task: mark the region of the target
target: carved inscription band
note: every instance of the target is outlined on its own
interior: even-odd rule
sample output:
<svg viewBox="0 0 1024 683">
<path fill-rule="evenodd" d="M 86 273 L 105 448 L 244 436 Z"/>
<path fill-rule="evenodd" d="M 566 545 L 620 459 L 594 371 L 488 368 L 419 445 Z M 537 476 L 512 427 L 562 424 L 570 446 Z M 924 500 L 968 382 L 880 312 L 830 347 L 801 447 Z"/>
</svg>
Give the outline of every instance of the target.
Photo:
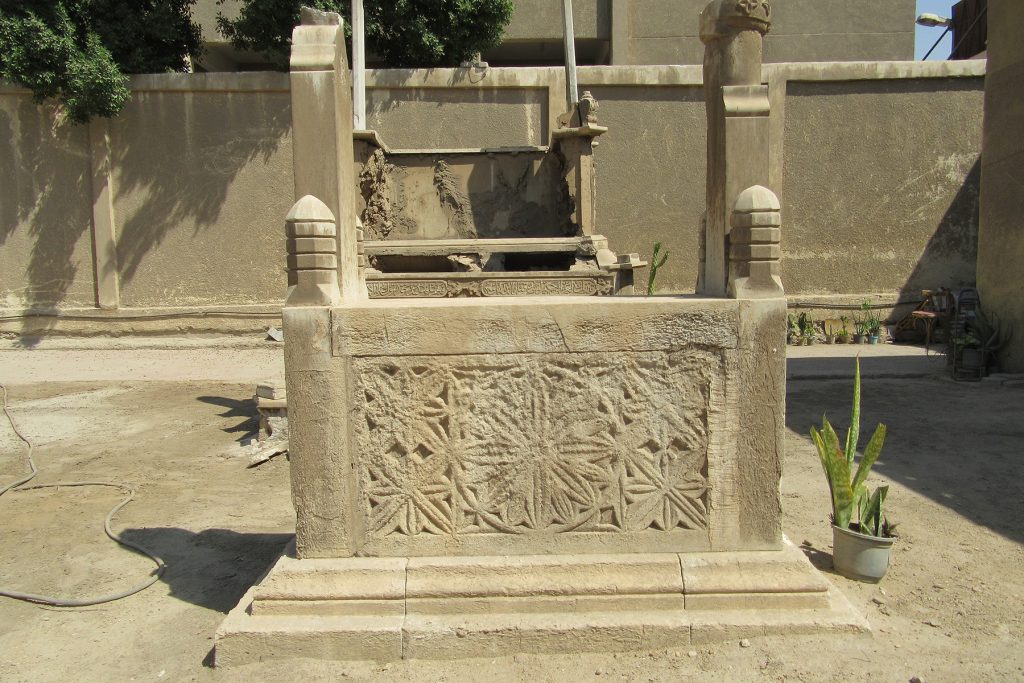
<svg viewBox="0 0 1024 683">
<path fill-rule="evenodd" d="M 366 283 L 371 298 L 438 298 L 464 296 L 502 297 L 525 296 L 589 296 L 610 294 L 612 289 L 612 278 L 572 278 L 521 279 L 501 278 L 462 282 L 437 279 L 411 280 L 371 280 Z"/>
</svg>

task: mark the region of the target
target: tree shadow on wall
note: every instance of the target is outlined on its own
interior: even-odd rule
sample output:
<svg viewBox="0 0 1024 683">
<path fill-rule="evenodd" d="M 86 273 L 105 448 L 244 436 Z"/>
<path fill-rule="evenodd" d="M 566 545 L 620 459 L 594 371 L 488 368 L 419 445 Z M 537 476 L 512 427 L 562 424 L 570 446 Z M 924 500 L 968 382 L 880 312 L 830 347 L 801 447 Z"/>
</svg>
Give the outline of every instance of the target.
<svg viewBox="0 0 1024 683">
<path fill-rule="evenodd" d="M 91 177 L 87 127 L 54 124 L 58 112 L 54 106 L 37 106 L 27 94 L 6 96 L 17 105 L 10 110 L 0 110 L 0 249 L 8 249 L 5 296 L 28 312 L 50 313 L 65 300 L 72 305 L 92 305 L 94 298 L 92 280 L 90 231 L 91 221 Z M 28 336 L 21 343 L 33 347 L 39 340 Z M 30 243 L 27 252 L 18 247 L 25 242 Z"/>
<path fill-rule="evenodd" d="M 136 92 L 123 114 L 111 124 L 112 164 L 116 172 L 114 181 L 115 201 L 126 208 L 117 218 L 117 265 L 122 283 L 129 283 L 138 273 L 147 253 L 161 244 L 174 227 L 188 227 L 194 236 L 216 225 L 226 198 L 239 172 L 253 163 L 267 165 L 292 127 L 289 92 L 217 92 L 195 91 L 188 93 Z M 290 201 L 293 191 L 290 173 L 278 187 L 262 187 L 258 196 L 281 195 Z M 281 216 L 267 217 L 276 226 Z"/>
<path fill-rule="evenodd" d="M 266 92 L 135 92 L 126 110 L 109 122 L 115 211 L 116 264 L 108 262 L 98 279 L 116 270 L 122 284 L 131 282 L 143 267 L 146 255 L 161 244 L 172 231 L 190 230 L 193 237 L 216 226 L 229 191 L 242 170 L 255 164 L 267 165 L 292 126 L 288 90 Z M 35 105 L 28 95 L 18 95 L 17 109 L 0 111 L 0 247 L 18 242 L 17 232 L 24 232 L 31 244 L 24 272 L 7 274 L 14 283 L 24 278 L 24 285 L 8 290 L 20 303 L 26 313 L 53 313 L 59 308 L 94 307 L 96 298 L 91 230 L 94 199 L 99 188 L 93 187 L 89 127 L 61 120 L 56 107 Z M 23 344 L 33 346 L 57 320 L 25 319 L 22 324 Z M 264 187 L 258 197 L 284 196 L 290 202 L 292 189 L 290 173 L 278 187 Z M 181 288 L 181 281 L 161 283 L 164 289 Z M 17 263 L 25 257 L 16 254 L 10 261 Z"/>
</svg>

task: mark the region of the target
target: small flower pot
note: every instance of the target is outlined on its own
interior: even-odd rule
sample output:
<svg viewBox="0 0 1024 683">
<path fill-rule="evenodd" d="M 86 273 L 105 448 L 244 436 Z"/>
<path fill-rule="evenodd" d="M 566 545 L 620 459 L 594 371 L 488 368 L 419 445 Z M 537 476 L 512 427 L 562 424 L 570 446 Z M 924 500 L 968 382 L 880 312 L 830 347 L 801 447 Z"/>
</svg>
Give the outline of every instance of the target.
<svg viewBox="0 0 1024 683">
<path fill-rule="evenodd" d="M 964 348 L 961 352 L 961 367 L 965 369 L 976 370 L 982 368 L 984 361 L 983 353 L 981 349 L 971 348 Z"/>
<path fill-rule="evenodd" d="M 886 574 L 889 565 L 892 547 L 896 539 L 892 537 L 884 538 L 862 534 L 851 529 L 843 529 L 833 524 L 833 566 L 838 573 L 848 578 L 860 581 L 876 583 Z"/>
<path fill-rule="evenodd" d="M 868 336 L 868 343 L 871 344 L 878 344 L 879 342 L 879 338 L 880 338 L 878 334 L 871 334 L 869 335 Z"/>
<path fill-rule="evenodd" d="M 836 342 L 836 336 L 834 335 L 826 335 L 825 340 L 827 344 L 835 344 Z"/>
<path fill-rule="evenodd" d="M 852 338 L 853 338 L 853 343 L 856 344 L 860 344 L 864 343 L 864 335 L 862 334 L 857 334 L 855 333 Z"/>
</svg>

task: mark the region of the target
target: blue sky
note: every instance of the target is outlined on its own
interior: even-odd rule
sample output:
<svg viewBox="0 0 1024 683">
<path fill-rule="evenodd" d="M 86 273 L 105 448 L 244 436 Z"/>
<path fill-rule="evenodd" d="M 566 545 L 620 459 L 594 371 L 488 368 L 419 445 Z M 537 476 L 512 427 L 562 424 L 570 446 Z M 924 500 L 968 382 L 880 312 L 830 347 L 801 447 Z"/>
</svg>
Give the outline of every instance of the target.
<svg viewBox="0 0 1024 683">
<path fill-rule="evenodd" d="M 916 26 L 915 45 L 915 59 L 920 60 L 931 47 L 943 32 L 945 28 L 939 27 L 933 28 Z M 915 16 L 928 12 L 945 17 L 951 17 L 951 8 L 956 0 L 917 0 L 917 12 Z M 948 59 L 952 50 L 951 31 L 942 40 L 929 57 L 929 61 Z"/>
</svg>

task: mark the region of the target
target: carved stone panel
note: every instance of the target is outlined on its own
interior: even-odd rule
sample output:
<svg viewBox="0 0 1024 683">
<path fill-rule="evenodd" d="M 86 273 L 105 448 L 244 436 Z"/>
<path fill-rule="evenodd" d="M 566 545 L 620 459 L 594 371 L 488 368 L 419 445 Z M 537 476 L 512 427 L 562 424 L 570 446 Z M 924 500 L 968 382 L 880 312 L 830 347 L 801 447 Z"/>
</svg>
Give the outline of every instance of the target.
<svg viewBox="0 0 1024 683">
<path fill-rule="evenodd" d="M 708 423 L 716 378 L 722 376 L 722 356 L 717 352 L 696 349 L 674 352 L 480 355 L 445 357 L 354 358 L 356 384 L 352 417 L 367 542 L 404 537 L 406 546 L 431 537 L 466 538 L 488 535 L 574 535 L 590 531 L 606 536 L 632 536 L 684 531 L 705 533 L 709 526 L 708 495 Z"/>
</svg>

